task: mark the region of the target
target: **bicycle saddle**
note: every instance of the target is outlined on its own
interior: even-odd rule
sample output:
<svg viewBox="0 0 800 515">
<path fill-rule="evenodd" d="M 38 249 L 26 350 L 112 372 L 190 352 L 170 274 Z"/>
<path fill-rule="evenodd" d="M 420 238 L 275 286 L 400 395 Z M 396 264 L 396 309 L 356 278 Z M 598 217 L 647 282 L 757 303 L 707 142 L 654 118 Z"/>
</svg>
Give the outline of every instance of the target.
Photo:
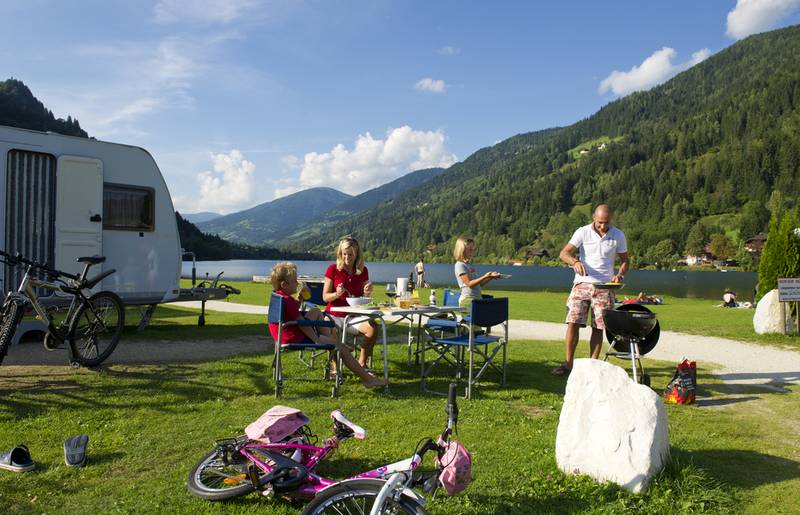
<svg viewBox="0 0 800 515">
<path fill-rule="evenodd" d="M 334 421 L 334 422 L 346 427 L 353 433 L 353 437 L 357 439 L 362 440 L 366 438 L 367 434 L 366 430 L 355 424 L 346 417 L 342 412 L 338 410 L 331 411 L 331 417 Z"/>
<path fill-rule="evenodd" d="M 105 256 L 86 256 L 77 258 L 77 262 L 82 263 L 89 263 L 93 265 L 105 262 L 106 258 Z"/>
</svg>

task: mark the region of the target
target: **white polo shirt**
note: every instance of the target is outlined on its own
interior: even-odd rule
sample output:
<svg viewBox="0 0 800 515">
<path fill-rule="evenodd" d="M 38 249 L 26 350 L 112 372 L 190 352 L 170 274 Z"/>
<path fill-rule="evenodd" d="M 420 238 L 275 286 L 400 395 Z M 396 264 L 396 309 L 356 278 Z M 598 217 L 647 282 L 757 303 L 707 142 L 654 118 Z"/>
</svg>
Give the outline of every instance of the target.
<svg viewBox="0 0 800 515">
<path fill-rule="evenodd" d="M 579 250 L 579 258 L 586 271 L 585 277 L 576 273 L 573 283 L 598 283 L 610 281 L 614 275 L 614 266 L 616 255 L 627 252 L 627 245 L 624 233 L 614 226 L 610 226 L 605 236 L 601 237 L 593 228 L 591 223 L 576 230 L 569 242 Z"/>
</svg>

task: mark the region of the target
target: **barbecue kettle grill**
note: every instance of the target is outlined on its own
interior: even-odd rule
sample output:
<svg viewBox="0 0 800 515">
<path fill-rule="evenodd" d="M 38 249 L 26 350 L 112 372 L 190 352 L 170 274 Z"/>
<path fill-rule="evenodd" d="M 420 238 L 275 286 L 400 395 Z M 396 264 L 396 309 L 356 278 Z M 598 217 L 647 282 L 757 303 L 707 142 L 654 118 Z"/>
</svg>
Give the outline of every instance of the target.
<svg viewBox="0 0 800 515">
<path fill-rule="evenodd" d="M 650 376 L 645 371 L 641 361 L 641 357 L 651 351 L 657 343 L 660 335 L 660 327 L 655 313 L 644 306 L 635 304 L 620 305 L 617 309 L 604 309 L 603 316 L 609 345 L 606 352 L 605 361 L 610 356 L 631 361 L 632 373 L 634 381 L 650 386 Z"/>
</svg>

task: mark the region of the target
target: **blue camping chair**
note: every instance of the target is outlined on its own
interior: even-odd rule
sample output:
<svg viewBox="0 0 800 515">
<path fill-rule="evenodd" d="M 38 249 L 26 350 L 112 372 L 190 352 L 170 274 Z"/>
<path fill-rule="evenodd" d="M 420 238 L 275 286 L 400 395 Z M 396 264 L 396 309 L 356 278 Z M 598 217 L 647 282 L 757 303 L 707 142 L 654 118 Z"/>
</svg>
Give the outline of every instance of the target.
<svg viewBox="0 0 800 515">
<path fill-rule="evenodd" d="M 460 325 L 458 320 L 453 317 L 446 317 L 442 318 L 429 318 L 424 328 L 427 333 L 433 335 L 434 332 L 439 332 L 438 337 L 442 337 L 446 334 L 457 334 Z M 460 292 L 456 290 L 444 289 L 442 306 L 459 306 Z"/>
<path fill-rule="evenodd" d="M 309 281 L 307 280 L 303 282 L 310 292 L 310 299 L 302 301 L 301 309 L 301 313 L 305 314 L 308 311 L 313 308 L 317 308 L 324 313 L 326 304 L 323 298 L 324 283 L 319 281 Z M 299 360 L 305 364 L 309 369 L 313 369 L 316 358 L 325 353 L 325 351 L 311 351 L 310 359 L 306 360 L 305 351 L 301 350 L 298 355 Z"/>
<path fill-rule="evenodd" d="M 341 382 L 341 374 L 342 368 L 341 357 L 335 344 L 319 344 L 309 340 L 297 343 L 280 344 L 284 327 L 291 325 L 318 327 L 335 327 L 334 322 L 327 320 L 321 320 L 317 321 L 307 320 L 283 321 L 284 314 L 283 297 L 272 292 L 268 311 L 268 322 L 278 324 L 278 337 L 275 343 L 273 363 L 273 377 L 275 384 L 275 397 L 280 397 L 283 387 L 282 353 L 287 352 L 308 350 L 312 352 L 321 351 L 326 352 L 335 359 L 337 364 L 332 396 L 338 396 L 338 389 Z M 327 359 L 323 377 L 328 378 L 330 372 L 327 364 L 331 361 Z"/>
<path fill-rule="evenodd" d="M 470 313 L 470 323 L 466 334 L 457 334 L 447 337 L 435 338 L 428 346 L 423 348 L 421 374 L 421 386 L 426 392 L 426 381 L 435 367 L 443 361 L 455 367 L 457 379 L 461 379 L 464 366 L 468 368 L 467 376 L 466 399 L 471 398 L 472 388 L 483 376 L 487 370 L 493 369 L 501 375 L 501 387 L 506 387 L 506 373 L 508 330 L 508 298 L 485 298 L 472 301 Z M 489 328 L 498 325 L 503 325 L 503 336 L 484 334 L 480 327 Z M 436 352 L 436 357 L 426 368 L 425 355 L 426 348 Z M 498 353 L 502 353 L 502 363 L 498 365 L 495 361 Z M 476 374 L 474 369 L 476 359 L 482 362 Z"/>
</svg>

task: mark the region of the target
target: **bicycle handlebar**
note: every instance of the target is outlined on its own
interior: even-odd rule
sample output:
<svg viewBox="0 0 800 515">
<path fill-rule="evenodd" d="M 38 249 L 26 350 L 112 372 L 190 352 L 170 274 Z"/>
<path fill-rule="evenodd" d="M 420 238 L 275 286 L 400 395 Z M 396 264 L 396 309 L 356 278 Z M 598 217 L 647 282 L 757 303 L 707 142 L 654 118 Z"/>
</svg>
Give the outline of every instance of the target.
<svg viewBox="0 0 800 515">
<path fill-rule="evenodd" d="M 44 264 L 24 258 L 19 252 L 15 255 L 10 254 L 0 249 L 0 256 L 6 259 L 8 264 L 12 266 L 15 266 L 19 264 L 24 264 L 43 271 L 48 274 L 57 277 L 64 277 L 75 280 L 79 280 L 79 276 L 54 269 Z"/>
</svg>

